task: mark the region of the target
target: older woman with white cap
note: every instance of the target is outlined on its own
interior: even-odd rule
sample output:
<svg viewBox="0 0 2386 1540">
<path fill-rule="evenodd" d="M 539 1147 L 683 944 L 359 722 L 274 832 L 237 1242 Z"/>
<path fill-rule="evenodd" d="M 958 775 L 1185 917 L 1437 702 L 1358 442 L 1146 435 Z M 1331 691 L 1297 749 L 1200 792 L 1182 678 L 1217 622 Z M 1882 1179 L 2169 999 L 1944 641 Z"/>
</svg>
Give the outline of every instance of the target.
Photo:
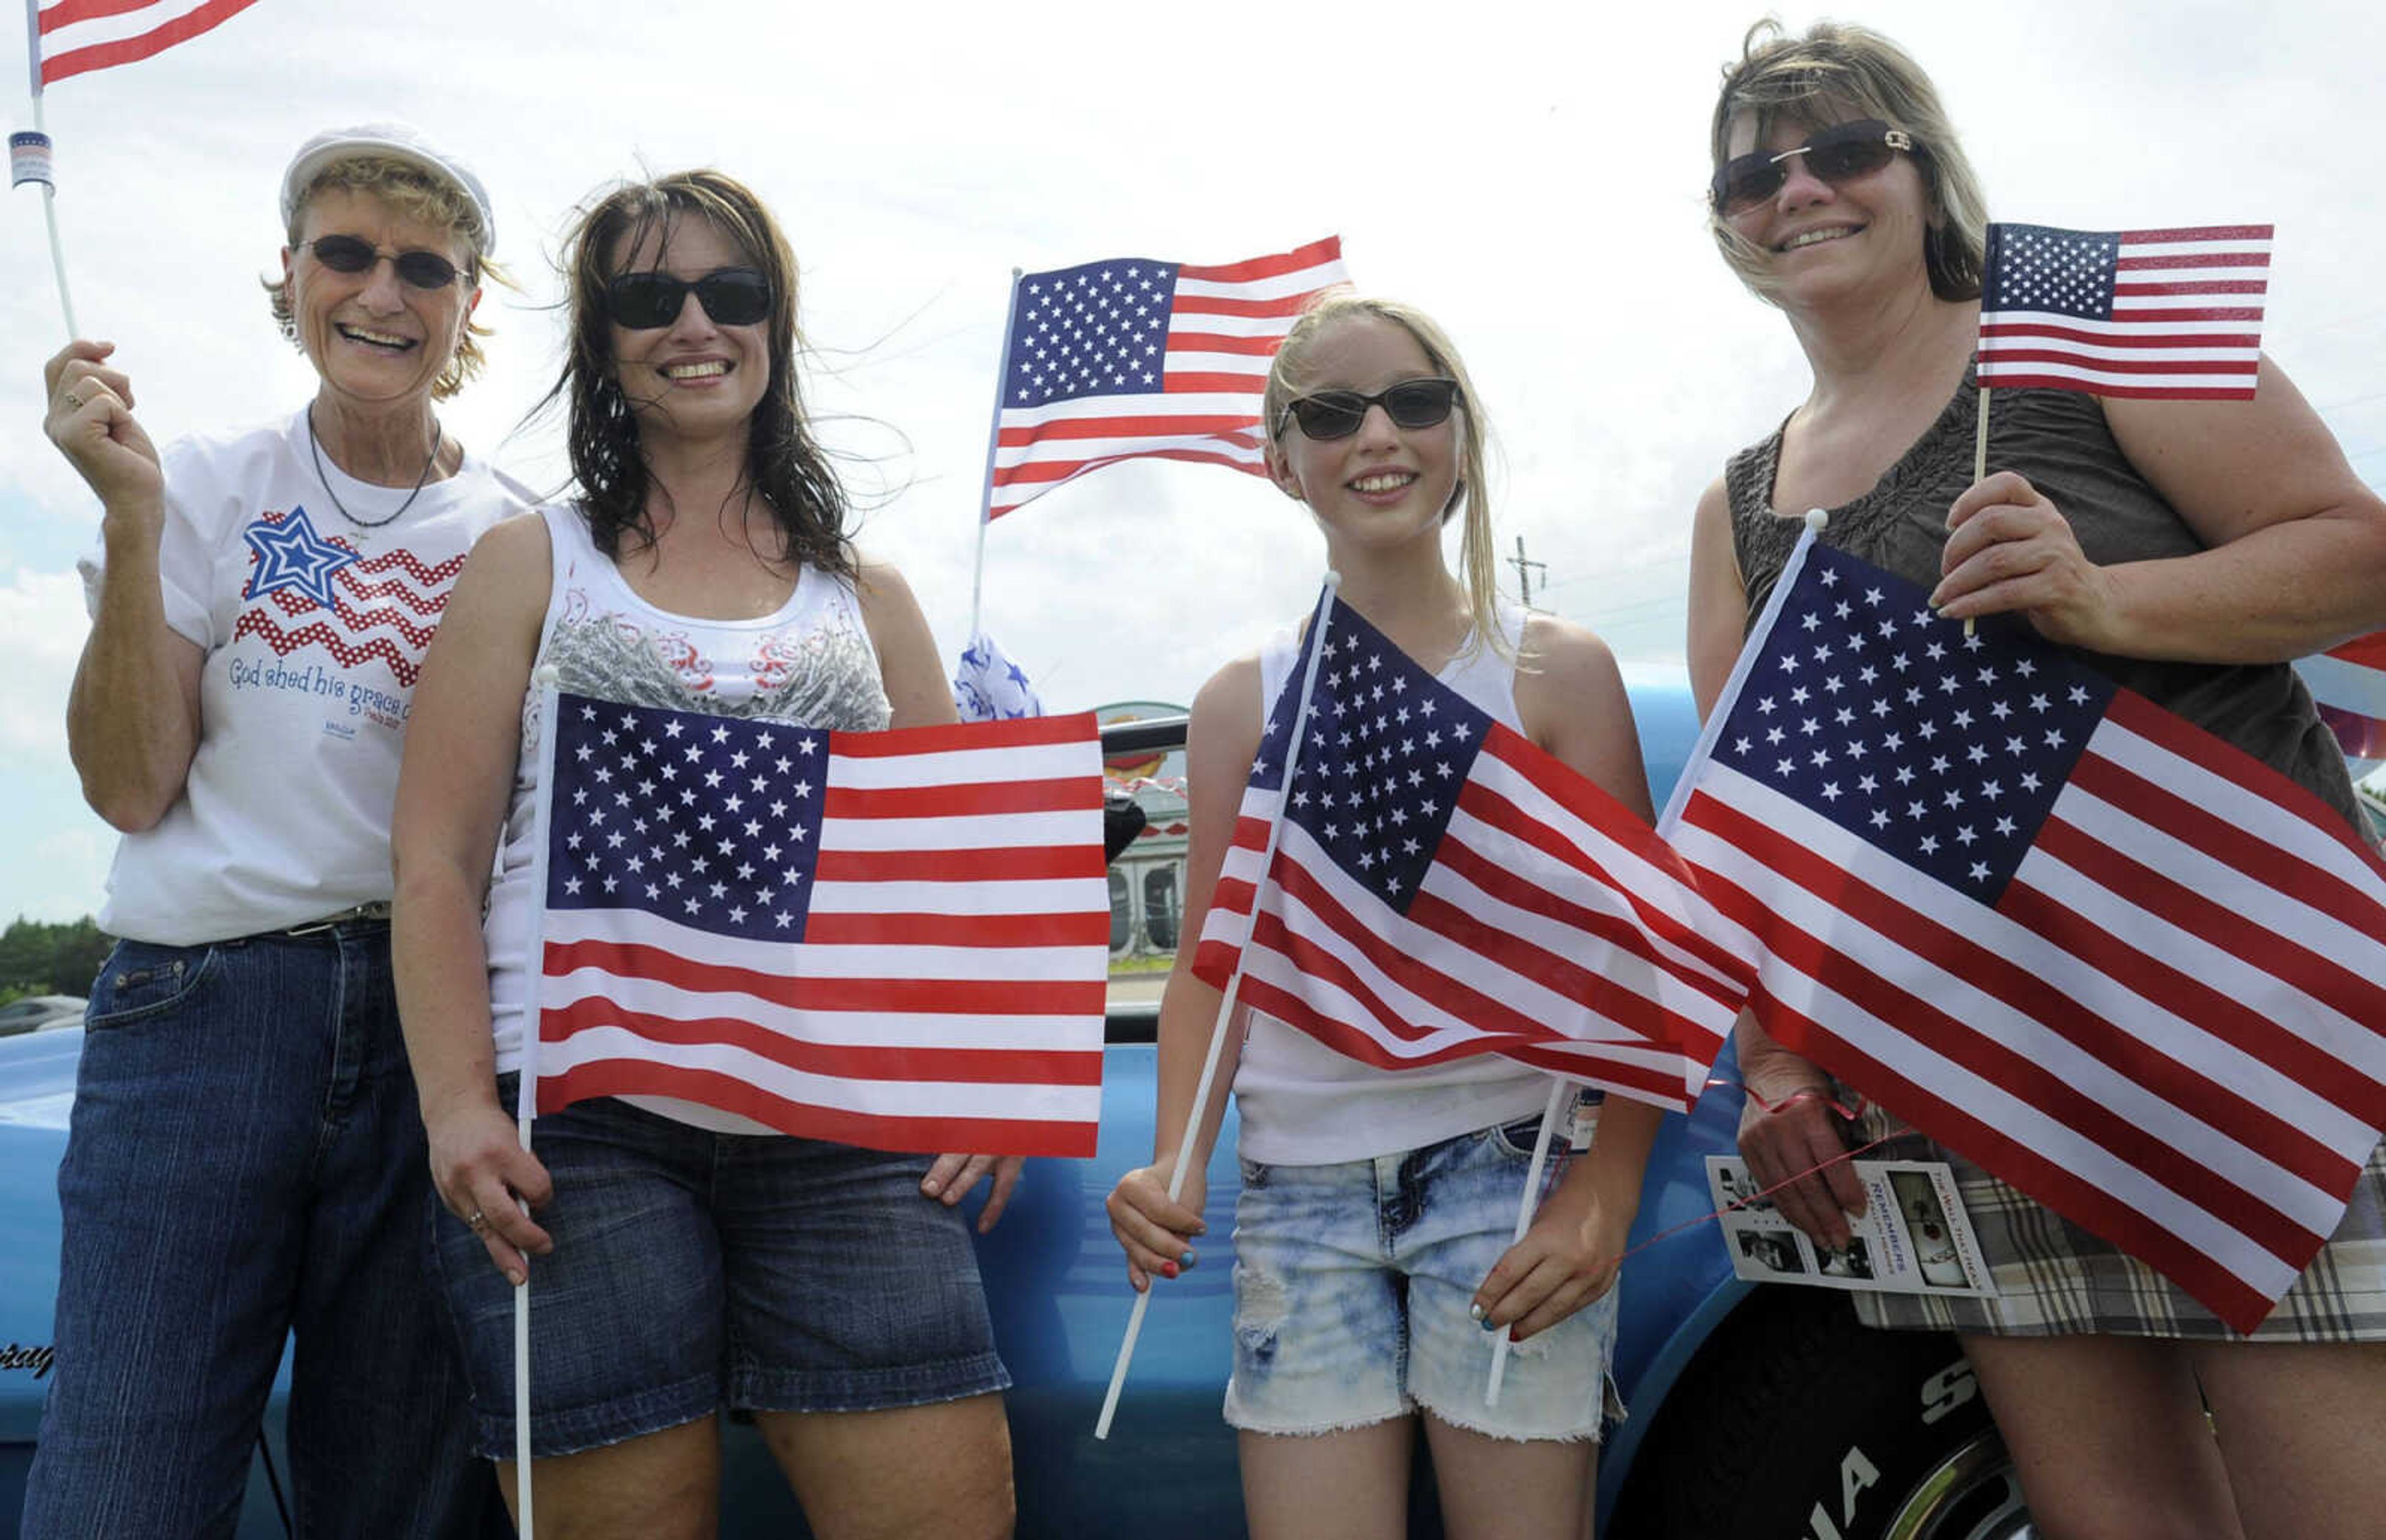
<svg viewBox="0 0 2386 1540">
<path fill-rule="evenodd" d="M 445 431 L 433 410 L 482 365 L 473 319 L 495 237 L 491 205 L 477 177 L 409 128 L 376 123 L 317 135 L 288 166 L 281 194 L 286 242 L 271 310 L 320 377 L 312 400 L 277 422 L 156 449 L 133 415 L 133 389 L 110 344 L 75 341 L 47 363 L 47 433 L 101 499 L 99 550 L 83 566 L 94 624 L 69 695 L 69 747 L 89 804 L 122 833 L 100 922 L 121 940 L 94 985 L 60 1192 L 64 1226 L 55 1368 L 23 1514 L 26 1535 L 189 1536 L 232 1533 L 277 1359 L 295 1331 L 288 1442 L 293 1513 L 304 1533 L 414 1536 L 476 1532 L 487 1474 L 463 1459 L 462 1397 L 421 1254 L 430 1203 L 423 1135 L 393 998 L 388 951 L 389 821 L 416 670 L 468 548 L 527 499 Z"/>
</svg>

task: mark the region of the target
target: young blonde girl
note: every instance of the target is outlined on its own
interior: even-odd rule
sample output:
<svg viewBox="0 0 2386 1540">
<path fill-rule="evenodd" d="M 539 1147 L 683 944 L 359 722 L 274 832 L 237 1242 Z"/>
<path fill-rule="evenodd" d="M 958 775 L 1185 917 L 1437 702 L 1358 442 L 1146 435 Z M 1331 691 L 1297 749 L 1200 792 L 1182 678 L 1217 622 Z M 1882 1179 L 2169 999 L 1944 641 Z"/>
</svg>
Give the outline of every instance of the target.
<svg viewBox="0 0 2386 1540">
<path fill-rule="evenodd" d="M 1550 1082 L 1542 1073 L 1488 1055 L 1427 1068 L 1388 1071 L 1341 1057 L 1288 1025 L 1249 1008 L 1238 1013 L 1222 1068 L 1238 1096 L 1243 1190 L 1237 1203 L 1235 1364 L 1224 1415 L 1237 1429 L 1251 1534 L 1319 1540 L 1403 1534 L 1411 1449 L 1420 1425 L 1430 1446 L 1448 1533 L 1458 1539 L 1587 1534 L 1616 1310 L 1613 1287 L 1659 1112 L 1621 1097 L 1605 1108 L 1587 1155 L 1559 1155 L 1527 1234 L 1509 1244 Z M 1589 631 L 1495 600 L 1480 407 L 1457 353 L 1432 319 L 1399 303 L 1346 295 L 1304 315 L 1277 355 L 1264 395 L 1268 474 L 1317 520 L 1345 603 L 1438 678 L 1648 818 L 1649 800 L 1629 707 L 1612 655 Z M 1224 1113 L 1218 1097 L 1191 1149 L 1178 1147 L 1221 995 L 1194 975 L 1187 946 L 1168 983 L 1160 1029 L 1159 1148 L 1114 1188 L 1108 1208 L 1136 1290 L 1193 1264 L 1208 1155 Z M 1191 813 L 1185 933 L 1199 933 L 1271 706 L 1299 647 L 1289 631 L 1262 651 L 1227 664 L 1196 696 L 1187 748 Z M 1485 1403 L 1492 1330 L 1529 1345 L 1511 1358 L 1499 1405 Z M 1443 526 L 1463 516 L 1462 576 L 1444 558 Z M 1189 1164 L 1180 1202 L 1165 1196 L 1179 1160 Z"/>
</svg>

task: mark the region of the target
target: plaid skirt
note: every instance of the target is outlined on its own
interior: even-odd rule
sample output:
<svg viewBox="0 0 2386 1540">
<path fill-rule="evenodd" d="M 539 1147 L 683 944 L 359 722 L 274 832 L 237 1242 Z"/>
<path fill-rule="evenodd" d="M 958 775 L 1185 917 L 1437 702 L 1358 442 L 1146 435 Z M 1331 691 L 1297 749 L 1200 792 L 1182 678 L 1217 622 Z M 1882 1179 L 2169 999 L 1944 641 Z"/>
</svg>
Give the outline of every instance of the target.
<svg viewBox="0 0 2386 1540">
<path fill-rule="evenodd" d="M 1858 1123 L 1859 1142 L 1886 1138 L 1866 1158 L 1939 1160 L 1951 1165 L 1999 1296 L 1987 1298 L 1859 1292 L 1851 1296 L 1858 1320 L 1872 1327 L 2026 1336 L 2096 1333 L 2197 1340 L 2331 1343 L 2386 1341 L 2386 1143 L 2373 1149 L 2339 1227 L 2274 1309 L 2250 1336 L 2235 1332 L 2166 1278 L 1869 1103 Z"/>
</svg>

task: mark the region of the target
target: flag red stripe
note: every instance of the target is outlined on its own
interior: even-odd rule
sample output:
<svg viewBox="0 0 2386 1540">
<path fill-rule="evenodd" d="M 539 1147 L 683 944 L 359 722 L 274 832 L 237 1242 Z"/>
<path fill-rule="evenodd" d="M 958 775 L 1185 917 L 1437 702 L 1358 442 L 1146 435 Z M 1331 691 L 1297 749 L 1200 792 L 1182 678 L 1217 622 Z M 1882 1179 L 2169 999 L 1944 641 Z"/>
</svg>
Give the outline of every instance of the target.
<svg viewBox="0 0 2386 1540">
<path fill-rule="evenodd" d="M 2183 321 L 2249 321 L 2258 323 L 2265 319 L 2264 307 L 2131 307 L 2116 304 L 2111 319 L 2114 324 L 2136 326 L 2158 326 Z"/>
<path fill-rule="evenodd" d="M 2120 244 L 2124 249 L 2132 244 L 2189 244 L 2200 242 L 2253 242 L 2272 240 L 2275 227 L 2267 223 L 2205 227 L 2177 227 L 2117 232 Z"/>
<path fill-rule="evenodd" d="M 1938 959 L 1941 967 L 2153 1092 L 2326 1191 L 2348 1186 L 2342 1158 L 2270 1110 L 2136 1041 L 2110 1020 L 2029 972 L 1911 908 L 1705 793 L 1694 793 L 1686 819 L 1739 847 L 1772 870 L 1908 949 Z M 1763 938 L 1772 953 L 1924 1045 L 2095 1141 L 2103 1147 L 2283 1256 L 2304 1231 L 2191 1152 L 2179 1150 L 2073 1087 L 2054 1072 L 1873 972 L 1864 962 L 1791 925 L 1734 885 L 1718 880 L 1704 883 L 1710 898 Z M 1894 1088 L 1881 1099 L 1897 1105 L 1904 1094 Z M 1881 1096 L 1879 1083 L 1858 1088 Z M 1732 888 L 1731 902 L 1716 888 Z"/>
<path fill-rule="evenodd" d="M 1012 947 L 1106 945 L 1111 922 L 1107 912 L 962 916 L 930 913 L 870 914 L 833 912 L 814 908 L 807 919 L 805 944 L 823 945 L 910 945 Z"/>
<path fill-rule="evenodd" d="M 2271 1310 L 2274 1303 L 2213 1257 L 2119 1199 L 2055 1164 L 2000 1129 L 1896 1076 L 1895 1072 L 1759 989 L 1751 1005 L 1766 1030 L 1780 1040 L 1806 1042 L 1818 1062 L 1838 1062 L 1850 1083 L 1895 1083 L 1903 1106 L 1945 1133 L 1935 1142 L 1997 1173 L 2011 1184 L 2061 1214 L 2075 1216 L 2083 1228 L 2161 1271 L 2237 1331 L 2251 1332 Z M 2320 1242 L 2316 1236 L 2286 1257 L 2290 1263 L 2306 1264 Z"/>
<path fill-rule="evenodd" d="M 921 1083 L 1099 1085 L 1103 1065 L 1099 1046 L 1082 1050 L 982 1049 L 957 1044 L 894 1046 L 823 1043 L 792 1036 L 745 1018 L 719 1017 L 685 1020 L 625 1010 L 607 999 L 584 997 L 566 1006 L 547 1008 L 541 1012 L 540 1041 L 552 1045 L 585 1029 L 619 1028 L 652 1041 L 684 1047 L 729 1046 L 802 1072 L 846 1080 Z M 956 1022 L 956 1032 L 966 1032 L 966 1022 Z"/>
<path fill-rule="evenodd" d="M 2173 269 L 2202 268 L 2220 269 L 2270 266 L 2271 257 L 2267 251 L 2223 251 L 2160 256 L 2122 256 L 2116 260 L 2116 269 L 2120 271 Z"/>
<path fill-rule="evenodd" d="M 642 943 L 549 941 L 544 945 L 543 971 L 551 978 L 583 969 L 648 980 L 680 990 L 745 994 L 764 1003 L 794 1009 L 918 1012 L 980 1016 L 1100 1014 L 1105 1008 L 1106 982 L 1010 981 L 806 977 L 761 973 L 723 964 L 707 963 Z M 790 968 L 798 966 L 799 951 L 789 947 Z"/>
<path fill-rule="evenodd" d="M 2365 667 L 2386 670 L 2386 631 L 2353 639 L 2328 650 L 2327 656 Z"/>
<path fill-rule="evenodd" d="M 871 788 L 831 785 L 823 795 L 823 816 L 833 819 L 871 820 L 984 816 L 1098 808 L 1102 801 L 1101 783 L 1097 775 L 1061 779 Z"/>
<path fill-rule="evenodd" d="M 158 4 L 160 0 L 58 0 L 53 5 L 37 6 L 38 29 L 43 35 L 73 24 L 148 9 Z"/>
<path fill-rule="evenodd" d="M 1030 426 L 1000 428 L 997 438 L 1000 446 L 1017 448 L 1051 441 L 1115 438 L 1185 436 L 1202 434 L 1224 435 L 1249 430 L 1256 442 L 1259 419 L 1254 413 L 1242 415 L 1174 416 L 1159 415 L 1067 418 Z"/>
<path fill-rule="evenodd" d="M 2248 280 L 2204 280 L 2170 282 L 2116 282 L 2114 290 L 2116 299 L 2125 296 L 2230 294 L 2266 294 L 2267 279 Z"/>
<path fill-rule="evenodd" d="M 1250 335 L 1195 332 L 1187 331 L 1172 331 L 1168 340 L 1169 351 L 1241 354 L 1271 358 L 1280 346 L 1283 339 L 1275 335 Z"/>
<path fill-rule="evenodd" d="M 2165 332 L 2137 327 L 2126 332 L 2103 332 L 2053 323 L 1996 320 L 1982 323 L 1982 338 L 2029 337 L 2077 342 L 2097 347 L 2128 348 L 2258 348 L 2259 332 L 2234 333 Z M 1998 357 L 2006 356 L 2003 348 L 1993 350 Z"/>
<path fill-rule="evenodd" d="M 1983 362 L 1993 362 L 2000 369 L 2016 365 L 2041 363 L 2072 363 L 2087 369 L 2128 376 L 2182 375 L 2204 376 L 2239 374 L 2252 376 L 2258 372 L 2258 359 L 2252 357 L 2242 359 L 2173 360 L 2134 358 L 2109 359 L 2085 356 L 2074 350 L 2062 348 L 2027 348 L 2001 346 L 1983 352 Z"/>
<path fill-rule="evenodd" d="M 1992 369 L 1993 354 L 1983 358 L 1980 369 L 1982 382 L 1996 389 L 2044 388 L 2068 390 L 2123 399 L 2254 400 L 2256 392 L 2253 385 L 2204 388 L 2174 384 L 2155 386 L 2128 386 L 2060 375 L 2010 374 Z"/>
<path fill-rule="evenodd" d="M 255 0 L 215 0 L 141 35 L 74 49 L 43 58 L 41 76 L 44 87 L 82 73 L 138 61 L 203 33 L 253 4 Z"/>
<path fill-rule="evenodd" d="M 992 881 L 1034 881 L 1102 876 L 1105 870 L 1099 846 L 1034 846 L 937 850 L 870 850 L 845 848 L 823 849 L 818 858 L 814 880 L 819 883 L 890 882 L 973 883 Z"/>
<path fill-rule="evenodd" d="M 1094 1121 L 879 1116 L 791 1101 L 764 1092 L 746 1083 L 705 1070 L 658 1063 L 605 1059 L 539 1079 L 538 1108 L 541 1113 L 558 1111 L 578 1100 L 609 1096 L 650 1095 L 672 1096 L 721 1108 L 785 1132 L 871 1148 L 927 1154 L 947 1148 L 975 1153 L 1091 1158 L 1098 1145 L 1098 1126 Z"/>
<path fill-rule="evenodd" d="M 1263 367 L 1248 373 L 1237 373 L 1181 370 L 1172 364 L 1164 373 L 1163 391 L 1173 394 L 1245 394 L 1257 397 L 1263 389 L 1267 371 Z"/>
<path fill-rule="evenodd" d="M 1132 458 L 1154 457 L 1224 465 L 1257 475 L 1266 474 L 1261 464 L 1223 452 L 1187 447 L 1143 449 L 1083 460 L 1044 462 L 998 469 L 994 480 L 997 487 L 1024 483 L 1050 483 L 1037 488 L 1040 493 L 1087 471 Z M 997 510 L 1006 512 L 1015 503 Z"/>
<path fill-rule="evenodd" d="M 965 724 L 938 724 L 863 733 L 837 732 L 833 739 L 833 754 L 848 759 L 898 758 L 919 754 L 1075 744 L 1094 738 L 1099 731 L 1089 711 L 1070 714 Z M 1099 787 L 1099 779 L 1089 774 L 1090 783 Z"/>
<path fill-rule="evenodd" d="M 1339 236 L 1328 236 L 1304 244 L 1287 253 L 1270 255 L 1222 265 L 1179 265 L 1178 279 L 1210 282 L 1246 282 L 1300 271 L 1340 259 Z"/>
<path fill-rule="evenodd" d="M 1252 298 L 1188 294 L 1180 290 L 1174 302 L 1168 350 L 1175 351 L 1182 345 L 1179 340 L 1182 319 L 1190 316 L 1224 316 L 1250 319 L 1297 318 L 1310 307 L 1319 290 L 1275 296 Z"/>
</svg>

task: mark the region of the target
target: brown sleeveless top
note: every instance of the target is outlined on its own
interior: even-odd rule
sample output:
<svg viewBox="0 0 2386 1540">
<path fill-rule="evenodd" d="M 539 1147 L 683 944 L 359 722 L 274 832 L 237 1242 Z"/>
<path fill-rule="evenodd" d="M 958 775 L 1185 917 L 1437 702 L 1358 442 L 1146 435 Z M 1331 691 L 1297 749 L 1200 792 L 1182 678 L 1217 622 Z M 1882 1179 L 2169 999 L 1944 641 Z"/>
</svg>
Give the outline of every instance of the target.
<svg viewBox="0 0 2386 1540">
<path fill-rule="evenodd" d="M 1991 468 L 2018 471 L 2066 515 L 2089 560 L 2104 564 L 2190 555 L 2207 547 L 2165 499 L 2138 474 L 2112 436 L 2099 400 L 2083 393 L 2043 389 L 1998 389 L 1990 396 L 1990 440 Z M 2254 756 L 2336 808 L 2365 843 L 2373 837 L 2354 792 L 2341 751 L 2291 665 L 2220 665 L 2122 657 L 2083 651 L 2081 657 L 2114 680 Z M 1971 483 L 1978 391 L 1968 375 L 1935 421 L 1870 491 L 1829 513 L 1822 541 L 1929 589 L 1938 580 L 1947 509 Z M 1770 506 L 1782 437 L 1779 430 L 1729 459 L 1726 478 L 1736 554 L 1746 591 L 1748 623 L 1759 617 L 1804 525 L 1798 517 L 1777 517 Z"/>
</svg>

